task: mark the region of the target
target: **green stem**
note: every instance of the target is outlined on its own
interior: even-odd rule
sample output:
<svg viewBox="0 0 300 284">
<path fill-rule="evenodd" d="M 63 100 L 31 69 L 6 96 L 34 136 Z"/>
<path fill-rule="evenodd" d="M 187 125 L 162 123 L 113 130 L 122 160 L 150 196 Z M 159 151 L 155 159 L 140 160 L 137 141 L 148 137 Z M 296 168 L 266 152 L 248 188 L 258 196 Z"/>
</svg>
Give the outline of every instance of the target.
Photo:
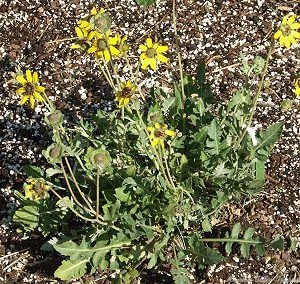
<svg viewBox="0 0 300 284">
<path fill-rule="evenodd" d="M 97 171 L 96 184 L 96 218 L 98 221 L 99 217 L 99 209 L 100 193 L 100 170 L 98 167 Z"/>
<path fill-rule="evenodd" d="M 202 238 L 198 240 L 204 242 L 231 242 L 245 244 L 251 244 L 255 245 L 259 244 L 263 244 L 263 242 L 255 240 L 238 239 L 236 238 Z"/>
<path fill-rule="evenodd" d="M 107 75 L 106 71 L 106 69 L 105 71 L 102 65 L 101 66 L 102 61 L 98 60 L 97 61 L 98 63 L 102 73 L 105 77 L 111 88 L 115 90 L 115 87 L 112 79 L 110 75 L 109 70 Z"/>
<path fill-rule="evenodd" d="M 245 136 L 246 132 L 247 132 L 247 128 L 251 125 L 255 111 L 256 111 L 257 103 L 259 97 L 261 93 L 264 83 L 264 81 L 270 57 L 272 53 L 273 47 L 274 46 L 273 41 L 268 51 L 267 57 L 263 68 L 262 73 L 261 79 L 257 90 L 255 94 L 253 99 L 253 103 L 249 118 L 247 123 L 243 130 L 242 134 L 241 135 L 235 144 L 233 148 L 236 150 L 240 145 L 241 142 Z"/>
<path fill-rule="evenodd" d="M 181 93 L 181 111 L 183 123 L 183 134 L 185 133 L 186 123 L 186 117 L 184 109 L 185 109 L 184 104 L 185 97 L 184 82 L 183 69 L 181 56 L 179 44 L 179 39 L 177 31 L 177 25 L 176 6 L 176 0 L 173 0 L 173 22 L 175 39 L 176 47 L 176 51 L 178 58 L 179 69 L 180 73 Z"/>
<path fill-rule="evenodd" d="M 66 163 L 71 176 L 77 190 L 80 194 L 82 198 L 85 202 L 88 207 L 91 209 L 88 211 L 95 214 L 96 213 L 93 209 L 93 208 L 90 203 L 86 198 L 84 194 L 81 190 L 79 186 L 72 170 L 67 157 L 65 157 L 65 161 Z"/>
</svg>

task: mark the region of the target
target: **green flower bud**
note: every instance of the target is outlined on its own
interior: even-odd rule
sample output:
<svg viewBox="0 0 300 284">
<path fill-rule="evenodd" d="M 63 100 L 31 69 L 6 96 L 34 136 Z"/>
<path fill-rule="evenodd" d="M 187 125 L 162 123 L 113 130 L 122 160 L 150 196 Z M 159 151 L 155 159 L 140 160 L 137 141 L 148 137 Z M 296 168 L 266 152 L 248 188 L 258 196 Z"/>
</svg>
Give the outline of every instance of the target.
<svg viewBox="0 0 300 284">
<path fill-rule="evenodd" d="M 111 26 L 111 20 L 109 16 L 105 13 L 101 13 L 96 15 L 91 19 L 91 23 L 93 27 L 94 25 L 95 30 L 102 34 L 106 33 L 110 28 Z"/>
<path fill-rule="evenodd" d="M 44 151 L 43 152 L 44 157 L 51 163 L 55 163 L 59 162 L 60 158 L 62 157 L 63 153 L 61 145 L 56 144 L 52 144 Z"/>
<path fill-rule="evenodd" d="M 293 106 L 293 101 L 288 99 L 283 101 L 282 101 L 280 105 L 280 107 L 281 111 L 285 112 L 290 110 Z"/>
<path fill-rule="evenodd" d="M 51 126 L 53 126 L 51 127 L 57 126 L 61 124 L 63 120 L 63 114 L 58 110 L 56 110 L 46 116 L 45 119 L 46 123 Z"/>
<path fill-rule="evenodd" d="M 110 166 L 111 162 L 111 158 L 108 152 L 108 151 L 101 149 L 95 149 L 91 147 L 89 147 L 86 154 L 84 158 L 86 162 L 86 167 L 91 170 L 98 169 L 99 169 L 102 171 L 103 171 L 108 167 Z"/>
</svg>

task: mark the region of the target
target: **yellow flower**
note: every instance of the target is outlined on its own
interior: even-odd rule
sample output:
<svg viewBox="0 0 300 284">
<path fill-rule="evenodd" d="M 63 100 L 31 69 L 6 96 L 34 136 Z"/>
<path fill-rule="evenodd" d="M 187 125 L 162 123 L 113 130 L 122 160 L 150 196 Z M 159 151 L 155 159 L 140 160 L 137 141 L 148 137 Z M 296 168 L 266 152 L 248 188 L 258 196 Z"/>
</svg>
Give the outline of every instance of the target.
<svg viewBox="0 0 300 284">
<path fill-rule="evenodd" d="M 81 49 L 85 50 L 91 46 L 91 40 L 95 37 L 97 33 L 94 31 L 90 31 L 84 28 L 77 26 L 76 28 L 75 26 L 75 31 L 79 40 L 79 42 L 71 46 L 72 49 Z"/>
<path fill-rule="evenodd" d="M 160 43 L 153 43 L 152 39 L 151 38 L 147 38 L 145 44 L 146 45 L 140 45 L 138 49 L 142 52 L 140 56 L 140 60 L 142 64 L 141 68 L 146 70 L 149 65 L 154 71 L 157 67 L 157 62 L 160 61 L 164 63 L 168 62 L 168 59 L 162 54 L 168 50 L 168 46 L 164 46 L 159 44 Z"/>
<path fill-rule="evenodd" d="M 118 107 L 120 108 L 125 106 L 129 104 L 130 100 L 134 95 L 136 90 L 136 86 L 133 85 L 131 81 L 128 80 L 126 83 L 121 83 L 121 90 L 116 94 L 116 98 L 115 101 L 118 102 Z"/>
<path fill-rule="evenodd" d="M 117 40 L 117 42 L 115 46 L 120 52 L 120 56 L 121 55 L 127 52 L 129 49 L 128 45 L 126 43 L 127 37 L 126 35 L 122 37 L 121 36 L 119 33 L 115 36 Z"/>
<path fill-rule="evenodd" d="M 49 196 L 48 193 L 50 187 L 47 185 L 42 181 L 34 179 L 27 179 L 26 183 L 24 187 L 25 191 L 25 198 L 27 198 L 33 200 L 45 199 L 46 198 Z"/>
<path fill-rule="evenodd" d="M 99 58 L 103 58 L 107 61 L 110 61 L 113 56 L 118 56 L 121 52 L 114 46 L 118 43 L 118 39 L 115 37 L 110 37 L 110 31 L 107 31 L 105 34 L 101 34 L 97 33 L 95 38 L 94 38 L 92 42 L 92 46 L 87 50 L 87 53 L 96 53 L 97 57 Z"/>
<path fill-rule="evenodd" d="M 285 46 L 286 48 L 290 48 L 293 44 L 297 43 L 297 40 L 300 39 L 300 32 L 298 32 L 298 31 L 300 27 L 300 23 L 296 22 L 297 15 L 293 15 L 289 17 L 289 15 L 285 15 L 287 16 L 284 16 L 278 31 L 274 34 L 274 38 L 278 40 L 281 46 Z"/>
<path fill-rule="evenodd" d="M 155 123 L 154 128 L 153 126 L 147 127 L 147 130 L 150 132 L 149 137 L 150 141 L 152 146 L 155 147 L 158 145 L 159 145 L 162 147 L 164 147 L 164 141 L 166 137 L 166 136 L 175 137 L 176 135 L 174 131 L 168 129 L 166 124 L 162 125 L 158 124 L 160 123 Z"/>
<path fill-rule="evenodd" d="M 295 92 L 297 97 L 300 97 L 300 76 L 295 82 Z"/>
<path fill-rule="evenodd" d="M 33 109 L 35 106 L 35 100 L 42 102 L 44 101 L 44 99 L 41 94 L 41 93 L 45 92 L 45 87 L 38 85 L 38 76 L 37 72 L 33 72 L 33 74 L 30 70 L 26 70 L 26 76 L 16 75 L 16 79 L 21 85 L 22 83 L 22 87 L 18 88 L 16 91 L 17 94 L 22 96 L 20 103 L 22 105 L 26 103 L 27 102 L 29 102 L 31 108 Z"/>
</svg>

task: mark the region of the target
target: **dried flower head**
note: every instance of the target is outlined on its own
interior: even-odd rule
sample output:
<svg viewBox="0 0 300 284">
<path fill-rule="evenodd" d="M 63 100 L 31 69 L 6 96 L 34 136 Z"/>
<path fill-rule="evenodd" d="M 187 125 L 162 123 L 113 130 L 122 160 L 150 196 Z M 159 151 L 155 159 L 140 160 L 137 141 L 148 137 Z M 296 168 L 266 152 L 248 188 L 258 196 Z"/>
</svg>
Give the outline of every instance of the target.
<svg viewBox="0 0 300 284">
<path fill-rule="evenodd" d="M 300 23 L 296 22 L 296 20 L 297 16 L 295 15 L 287 15 L 283 17 L 281 24 L 278 31 L 274 34 L 274 38 L 278 40 L 281 46 L 285 46 L 286 48 L 290 48 L 293 44 L 297 43 L 297 40 L 300 39 L 300 32 L 298 32 L 298 31 L 300 27 Z"/>
<path fill-rule="evenodd" d="M 142 64 L 141 68 L 146 70 L 149 65 L 154 71 L 157 67 L 157 62 L 160 62 L 159 61 L 164 63 L 168 62 L 168 59 L 162 54 L 168 50 L 168 46 L 164 46 L 159 44 L 160 43 L 153 43 L 152 39 L 151 38 L 147 38 L 145 44 L 146 45 L 140 45 L 138 49 L 142 52 L 140 56 L 140 60 Z"/>
<path fill-rule="evenodd" d="M 44 98 L 41 94 L 45 91 L 45 87 L 40 86 L 37 81 L 39 81 L 37 72 L 33 72 L 29 70 L 26 70 L 26 76 L 18 75 L 16 76 L 16 80 L 23 86 L 16 90 L 16 93 L 23 96 L 22 97 L 20 103 L 22 105 L 28 102 L 29 103 L 31 108 L 34 109 L 36 100 L 40 102 L 44 102 Z"/>
<path fill-rule="evenodd" d="M 108 152 L 108 151 L 101 149 L 95 149 L 91 147 L 90 146 L 87 150 L 87 151 L 84 158 L 86 163 L 86 167 L 91 170 L 98 169 L 102 171 L 103 171 L 108 167 L 110 166 L 111 162 L 111 158 Z"/>
</svg>

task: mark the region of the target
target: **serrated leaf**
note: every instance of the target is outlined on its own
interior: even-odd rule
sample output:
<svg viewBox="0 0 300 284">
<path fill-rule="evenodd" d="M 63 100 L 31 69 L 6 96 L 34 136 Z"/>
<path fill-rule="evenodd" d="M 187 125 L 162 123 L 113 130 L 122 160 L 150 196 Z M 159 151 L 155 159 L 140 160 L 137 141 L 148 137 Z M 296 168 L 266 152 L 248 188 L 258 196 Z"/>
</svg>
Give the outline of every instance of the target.
<svg viewBox="0 0 300 284">
<path fill-rule="evenodd" d="M 220 164 L 215 168 L 215 169 L 213 173 L 213 178 L 218 178 L 223 177 L 229 173 L 230 171 L 229 169 L 225 168 L 225 162 L 224 162 Z"/>
<path fill-rule="evenodd" d="M 29 206 L 31 205 L 22 207 L 15 212 L 13 217 L 13 221 L 15 222 L 24 224 L 25 226 L 31 228 L 29 229 L 33 229 L 37 227 L 39 223 L 39 208 L 36 206 Z"/>
<path fill-rule="evenodd" d="M 43 177 L 43 173 L 42 169 L 36 166 L 26 165 L 25 164 L 24 169 L 25 171 L 27 176 L 31 177 L 32 178 L 41 178 Z"/>
<path fill-rule="evenodd" d="M 234 239 L 238 239 L 241 229 L 241 224 L 239 223 L 235 223 L 233 227 L 231 233 L 231 238 Z M 231 241 L 227 242 L 225 246 L 225 250 L 228 256 L 229 255 L 230 255 L 232 251 L 232 248 L 233 242 L 229 242 Z"/>
<path fill-rule="evenodd" d="M 262 243 L 255 245 L 255 249 L 259 256 L 264 256 L 266 251 L 265 250 L 265 239 L 261 237 L 258 237 L 254 240 L 259 241 Z"/>
<path fill-rule="evenodd" d="M 191 283 L 189 278 L 188 275 L 189 274 L 187 269 L 179 266 L 178 266 L 175 268 L 171 269 L 171 273 L 175 284 L 189 284 Z M 176 261 L 172 262 L 175 263 L 175 262 Z"/>
<path fill-rule="evenodd" d="M 124 193 L 124 187 L 120 187 L 115 189 L 116 194 L 115 194 L 118 200 L 122 202 L 127 202 L 129 198 L 130 194 L 128 191 L 128 193 Z"/>
<path fill-rule="evenodd" d="M 242 256 L 246 258 L 249 258 L 250 249 L 251 243 L 251 241 L 253 241 L 252 237 L 254 233 L 254 228 L 249 228 L 245 231 L 243 239 L 249 241 L 249 242 L 242 243 L 240 248 Z"/>
<path fill-rule="evenodd" d="M 90 260 L 88 259 L 80 259 L 78 260 L 65 260 L 63 261 L 61 266 L 55 271 L 54 276 L 61 279 L 62 280 L 66 280 L 68 281 L 72 279 L 76 279 L 82 277 L 86 272 L 86 263 Z"/>
<path fill-rule="evenodd" d="M 264 130 L 260 132 L 260 137 L 258 145 L 255 148 L 256 152 L 259 148 L 261 150 L 265 150 L 266 152 L 262 154 L 267 155 L 272 147 L 279 139 L 281 135 L 283 128 L 283 124 L 284 123 L 280 122 L 270 126 L 267 130 Z"/>
<path fill-rule="evenodd" d="M 208 129 L 207 135 L 208 133 L 208 135 L 211 140 L 206 142 L 207 147 L 211 148 L 211 149 L 207 151 L 212 154 L 217 155 L 220 153 L 220 146 L 221 148 L 220 141 L 220 127 L 217 123 L 215 119 L 213 119 Z"/>
<path fill-rule="evenodd" d="M 285 247 L 285 242 L 283 237 L 281 236 L 276 236 L 275 239 L 270 242 L 270 246 L 275 249 L 279 249 L 277 250 L 283 251 Z"/>
<path fill-rule="evenodd" d="M 48 168 L 46 171 L 46 176 L 48 177 L 52 177 L 53 175 L 62 173 L 63 172 L 59 169 L 52 168 Z"/>
</svg>

